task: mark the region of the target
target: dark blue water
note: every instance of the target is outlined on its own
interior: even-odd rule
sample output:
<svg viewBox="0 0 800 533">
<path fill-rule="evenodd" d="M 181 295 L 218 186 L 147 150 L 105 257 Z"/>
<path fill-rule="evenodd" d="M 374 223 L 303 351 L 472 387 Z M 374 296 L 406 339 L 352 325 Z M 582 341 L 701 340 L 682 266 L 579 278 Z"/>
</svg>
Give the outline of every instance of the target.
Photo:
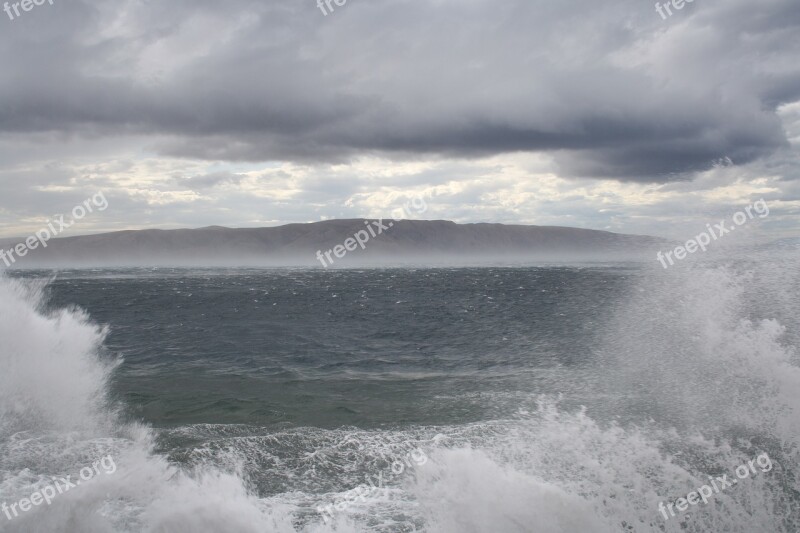
<svg viewBox="0 0 800 533">
<path fill-rule="evenodd" d="M 769 257 L 664 270 L 635 265 L 349 270 L 155 269 L 16 272 L 0 282 L 3 372 L 0 376 L 0 501 L 15 502 L 50 482 L 51 476 L 73 473 L 100 456 L 114 456 L 118 470 L 27 514 L 0 523 L 0 531 L 163 532 L 362 531 L 405 532 L 742 531 L 795 531 L 798 520 L 798 365 L 796 317 L 800 287 L 796 258 Z M 658 504 L 670 503 L 748 461 L 765 461 L 734 489 L 674 517 L 663 518 Z"/>
<path fill-rule="evenodd" d="M 444 424 L 472 422 L 496 415 L 497 406 L 481 401 L 481 393 L 557 393 L 559 384 L 547 382 L 554 370 L 579 366 L 592 356 L 596 331 L 602 331 L 611 309 L 625 295 L 634 271 L 618 267 L 587 269 L 556 268 L 321 271 L 150 271 L 106 273 L 99 278 L 79 272 L 62 272 L 49 287 L 51 307 L 78 305 L 110 330 L 105 347 L 125 358 L 113 381 L 113 389 L 134 416 L 158 426 L 204 423 L 336 427 L 347 424 L 366 428 L 416 424 Z"/>
</svg>

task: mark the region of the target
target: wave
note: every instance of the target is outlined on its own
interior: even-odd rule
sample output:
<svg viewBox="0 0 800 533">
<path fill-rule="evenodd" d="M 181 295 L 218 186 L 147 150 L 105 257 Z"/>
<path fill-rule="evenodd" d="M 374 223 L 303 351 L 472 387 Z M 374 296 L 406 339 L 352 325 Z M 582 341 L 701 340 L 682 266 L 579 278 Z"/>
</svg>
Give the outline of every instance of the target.
<svg viewBox="0 0 800 533">
<path fill-rule="evenodd" d="M 600 333 L 590 370 L 579 373 L 591 400 L 585 407 L 570 406 L 570 399 L 530 395 L 507 417 L 480 423 L 389 431 L 301 428 L 276 432 L 249 426 L 199 425 L 160 431 L 122 418 L 123 408 L 109 399 L 110 378 L 120 361 L 103 348 L 108 329 L 95 325 L 81 309 L 47 310 L 45 282 L 26 282 L 0 277 L 0 477 L 0 501 L 14 503 L 53 483 L 53 477 L 77 472 L 104 456 L 113 456 L 117 469 L 9 520 L 0 513 L 1 532 L 297 532 L 426 531 L 434 533 L 495 532 L 571 533 L 575 531 L 790 532 L 800 527 L 797 438 L 800 434 L 796 315 L 799 291 L 796 260 L 769 260 L 641 272 L 631 279 L 629 298 L 613 311 L 613 327 Z M 671 502 L 760 454 L 768 453 L 775 467 L 710 500 L 666 521 L 659 513 L 659 503 Z M 357 498 L 326 522 L 316 509 L 352 495 L 352 490 L 379 474 L 387 489 Z M 427 460 L 391 476 L 391 457 L 409 448 L 423 449 Z M 200 443 L 190 449 L 158 451 L 156 441 L 188 436 Z"/>
</svg>

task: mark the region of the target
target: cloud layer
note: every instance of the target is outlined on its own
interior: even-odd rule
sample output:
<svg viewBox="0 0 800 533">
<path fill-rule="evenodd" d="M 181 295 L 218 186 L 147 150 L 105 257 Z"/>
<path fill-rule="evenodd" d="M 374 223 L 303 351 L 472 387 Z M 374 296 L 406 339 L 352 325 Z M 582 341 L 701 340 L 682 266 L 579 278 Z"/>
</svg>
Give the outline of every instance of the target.
<svg viewBox="0 0 800 533">
<path fill-rule="evenodd" d="M 362 154 L 479 157 L 519 151 L 556 151 L 564 175 L 652 181 L 679 179 L 726 156 L 739 165 L 763 157 L 786 145 L 786 137 L 776 114 L 777 107 L 800 99 L 800 71 L 797 66 L 800 8 L 794 0 L 698 0 L 665 21 L 643 2 L 570 2 L 462 0 L 350 2 L 324 17 L 313 1 L 139 2 L 66 2 L 41 7 L 13 21 L 4 21 L 0 127 L 6 133 L 58 132 L 73 135 L 159 135 L 153 147 L 159 154 L 211 160 L 260 161 L 345 161 Z"/>
<path fill-rule="evenodd" d="M 259 224 L 368 213 L 355 209 L 365 197 L 403 188 L 403 180 L 428 191 L 463 191 L 442 218 L 507 221 L 551 220 L 538 202 L 535 217 L 514 211 L 508 201 L 543 194 L 560 179 L 599 217 L 593 191 L 611 189 L 670 197 L 664 188 L 672 183 L 691 192 L 692 182 L 715 173 L 721 162 L 738 169 L 736 184 L 768 179 L 766 189 L 792 209 L 796 200 L 798 107 L 800 99 L 800 7 L 795 0 L 696 0 L 664 21 L 648 2 L 437 0 L 351 0 L 324 16 L 314 0 L 150 1 L 54 1 L 12 20 L 0 19 L 0 213 L 15 217 L 0 232 L 9 232 L 101 185 L 118 192 L 118 205 L 131 209 L 118 223 L 185 224 L 203 217 L 228 224 Z M 158 205 L 186 206 L 185 216 L 161 217 L 151 210 Z M 374 179 L 380 165 L 397 166 L 401 181 Z M 276 216 L 255 215 L 267 199 Z M 232 209 L 254 210 L 246 216 L 232 215 Z M 576 225 L 593 222 L 575 213 Z M 214 208 L 194 211 L 203 202 Z M 497 173 L 514 177 L 497 181 Z M 631 214 L 631 204 L 618 212 Z"/>
</svg>

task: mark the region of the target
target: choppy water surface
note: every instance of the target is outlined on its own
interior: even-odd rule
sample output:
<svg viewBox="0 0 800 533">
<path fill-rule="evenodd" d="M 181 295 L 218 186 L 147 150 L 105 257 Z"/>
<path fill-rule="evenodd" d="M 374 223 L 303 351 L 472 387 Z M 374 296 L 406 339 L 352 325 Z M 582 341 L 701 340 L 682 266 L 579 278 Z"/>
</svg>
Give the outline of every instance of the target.
<svg viewBox="0 0 800 533">
<path fill-rule="evenodd" d="M 110 454 L 118 467 L 9 520 L 0 513 L 0 531 L 151 532 L 377 531 L 482 532 L 672 531 L 795 532 L 800 524 L 797 442 L 800 431 L 800 372 L 797 359 L 800 280 L 796 256 L 760 258 L 664 269 L 630 265 L 564 267 L 354 270 L 113 270 L 16 273 L 0 279 L 0 359 L 0 500 L 11 503 Z M 731 487 L 665 521 L 658 508 L 685 495 L 760 456 L 769 457 Z M 318 507 L 334 510 L 323 518 Z"/>
</svg>

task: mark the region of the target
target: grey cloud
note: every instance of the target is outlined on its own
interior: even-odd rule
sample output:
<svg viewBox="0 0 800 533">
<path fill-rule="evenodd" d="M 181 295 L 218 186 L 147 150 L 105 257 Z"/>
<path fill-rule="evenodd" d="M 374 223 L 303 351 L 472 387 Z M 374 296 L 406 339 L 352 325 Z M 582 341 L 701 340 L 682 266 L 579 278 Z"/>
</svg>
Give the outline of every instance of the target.
<svg viewBox="0 0 800 533">
<path fill-rule="evenodd" d="M 219 172 L 215 173 L 185 178 L 180 178 L 176 179 L 176 184 L 192 190 L 200 190 L 212 188 L 220 185 L 229 184 L 239 185 L 245 176 L 233 174 L 228 172 Z"/>
<path fill-rule="evenodd" d="M 562 175 L 641 181 L 684 180 L 723 156 L 744 165 L 786 147 L 786 137 L 775 111 L 780 104 L 800 99 L 797 32 L 800 20 L 797 0 L 698 2 L 664 22 L 649 5 L 629 0 L 614 3 L 583 0 L 569 3 L 523 0 L 424 1 L 384 0 L 349 2 L 325 18 L 312 0 L 293 2 L 243 0 L 221 3 L 181 0 L 167 3 L 79 1 L 40 8 L 6 25 L 0 39 L 0 133 L 58 133 L 84 137 L 142 136 L 162 155 L 211 160 L 246 161 L 346 162 L 357 156 L 372 154 L 406 157 L 477 157 L 518 151 L 553 152 Z"/>
</svg>

